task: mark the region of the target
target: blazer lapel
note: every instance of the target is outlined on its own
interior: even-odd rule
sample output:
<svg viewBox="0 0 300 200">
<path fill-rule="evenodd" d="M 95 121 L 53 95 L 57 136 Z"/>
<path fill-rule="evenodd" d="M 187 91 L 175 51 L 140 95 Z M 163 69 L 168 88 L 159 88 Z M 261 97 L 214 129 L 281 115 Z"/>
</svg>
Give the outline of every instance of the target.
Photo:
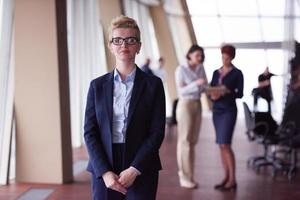
<svg viewBox="0 0 300 200">
<path fill-rule="evenodd" d="M 128 116 L 128 121 L 127 126 L 129 125 L 133 114 L 137 103 L 140 96 L 141 96 L 144 86 L 143 75 L 141 69 L 138 68 L 140 67 L 136 67 L 136 74 L 135 78 L 134 83 L 132 94 L 129 107 Z"/>
<path fill-rule="evenodd" d="M 102 94 L 106 97 L 104 97 L 106 106 L 106 109 L 108 117 L 109 125 L 110 129 L 110 133 L 112 133 L 112 125 L 113 107 L 113 72 L 114 74 L 113 70 L 108 76 L 108 78 L 105 84 L 103 85 L 104 89 L 104 94 Z"/>
</svg>

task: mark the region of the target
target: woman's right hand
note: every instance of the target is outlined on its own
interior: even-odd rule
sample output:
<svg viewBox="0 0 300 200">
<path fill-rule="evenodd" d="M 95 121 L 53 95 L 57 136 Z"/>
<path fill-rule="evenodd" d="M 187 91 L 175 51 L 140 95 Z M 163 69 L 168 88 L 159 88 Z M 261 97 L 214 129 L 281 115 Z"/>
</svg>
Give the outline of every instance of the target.
<svg viewBox="0 0 300 200">
<path fill-rule="evenodd" d="M 209 95 L 212 101 L 213 99 L 213 101 L 217 100 L 228 93 L 230 93 L 230 92 L 226 87 L 225 85 L 223 85 L 215 87 L 218 89 L 214 91 L 209 93 Z"/>
<path fill-rule="evenodd" d="M 119 177 L 119 176 L 114 173 L 115 172 L 109 171 L 105 173 L 102 176 L 104 182 L 106 186 L 106 187 L 119 192 L 125 195 L 127 192 L 126 188 L 122 186 L 120 182 L 118 181 Z"/>
</svg>

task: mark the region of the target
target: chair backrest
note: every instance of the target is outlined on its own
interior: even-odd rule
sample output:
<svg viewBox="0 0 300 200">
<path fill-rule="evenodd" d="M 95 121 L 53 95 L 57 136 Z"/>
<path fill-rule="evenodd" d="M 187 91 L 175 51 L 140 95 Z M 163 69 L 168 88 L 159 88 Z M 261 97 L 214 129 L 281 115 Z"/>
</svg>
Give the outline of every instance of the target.
<svg viewBox="0 0 300 200">
<path fill-rule="evenodd" d="M 275 135 L 276 135 L 276 131 L 278 127 L 278 125 L 269 112 L 256 112 L 255 115 L 255 127 L 256 125 L 254 132 L 259 135 L 263 134 L 264 135 L 267 137 L 271 137 Z M 267 126 L 267 131 L 265 127 L 257 127 L 258 123 L 259 125 L 261 123 L 265 123 Z"/>
<path fill-rule="evenodd" d="M 247 131 L 247 132 L 252 131 L 253 131 L 253 130 L 255 127 L 255 119 L 248 106 L 245 102 L 243 102 L 243 106 L 244 110 L 245 120 Z"/>
</svg>

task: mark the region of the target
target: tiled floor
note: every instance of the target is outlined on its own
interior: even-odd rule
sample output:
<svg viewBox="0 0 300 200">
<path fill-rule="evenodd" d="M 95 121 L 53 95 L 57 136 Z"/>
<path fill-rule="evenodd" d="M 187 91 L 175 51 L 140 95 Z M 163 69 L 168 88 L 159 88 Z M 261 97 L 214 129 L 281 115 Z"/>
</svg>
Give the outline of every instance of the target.
<svg viewBox="0 0 300 200">
<path fill-rule="evenodd" d="M 266 200 L 270 199 L 275 200 L 296 200 L 300 199 L 300 175 L 289 182 L 286 176 L 280 175 L 274 179 L 271 177 L 269 169 L 262 170 L 260 174 L 256 174 L 253 170 L 247 167 L 246 162 L 249 156 L 261 153 L 261 147 L 253 143 L 249 143 L 244 133 L 243 121 L 239 122 L 235 132 L 233 147 L 236 153 L 238 189 L 236 192 L 221 192 L 213 190 L 213 185 L 221 180 L 222 176 L 222 170 L 219 158 L 219 152 L 217 147 L 214 142 L 214 133 L 210 117 L 205 117 L 200 135 L 199 142 L 197 146 L 196 175 L 196 179 L 200 185 L 199 189 L 191 190 L 180 188 L 178 183 L 176 159 L 176 133 L 167 134 L 163 145 L 161 149 L 161 156 L 164 168 L 160 174 L 160 178 L 157 199 L 160 200 L 229 200 L 233 199 L 238 200 Z M 54 192 L 49 196 L 48 200 L 82 200 L 91 199 L 90 192 L 89 174 L 86 172 L 82 172 L 75 176 L 75 182 L 71 184 L 59 185 L 52 185 L 11 183 L 10 186 L 0 187 L 0 200 L 15 200 L 27 191 L 33 188 L 54 189 Z M 84 163 L 87 158 L 86 152 L 84 148 L 74 149 L 74 160 Z"/>
</svg>

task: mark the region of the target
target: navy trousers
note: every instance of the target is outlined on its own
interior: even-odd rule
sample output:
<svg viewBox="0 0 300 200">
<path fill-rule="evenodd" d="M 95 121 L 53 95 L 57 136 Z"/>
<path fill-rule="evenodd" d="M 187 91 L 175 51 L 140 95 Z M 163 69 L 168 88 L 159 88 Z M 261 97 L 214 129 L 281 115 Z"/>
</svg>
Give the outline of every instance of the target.
<svg viewBox="0 0 300 200">
<path fill-rule="evenodd" d="M 116 191 L 106 188 L 105 184 L 102 178 L 97 178 L 92 173 L 92 192 L 93 200 L 155 200 L 156 196 L 158 180 L 158 171 L 154 172 L 150 172 L 144 173 L 138 176 L 131 187 L 127 189 L 127 193 L 126 196 Z M 120 174 L 124 169 L 124 144 L 113 144 L 113 153 L 114 169 L 113 169 L 116 174 Z"/>
</svg>

